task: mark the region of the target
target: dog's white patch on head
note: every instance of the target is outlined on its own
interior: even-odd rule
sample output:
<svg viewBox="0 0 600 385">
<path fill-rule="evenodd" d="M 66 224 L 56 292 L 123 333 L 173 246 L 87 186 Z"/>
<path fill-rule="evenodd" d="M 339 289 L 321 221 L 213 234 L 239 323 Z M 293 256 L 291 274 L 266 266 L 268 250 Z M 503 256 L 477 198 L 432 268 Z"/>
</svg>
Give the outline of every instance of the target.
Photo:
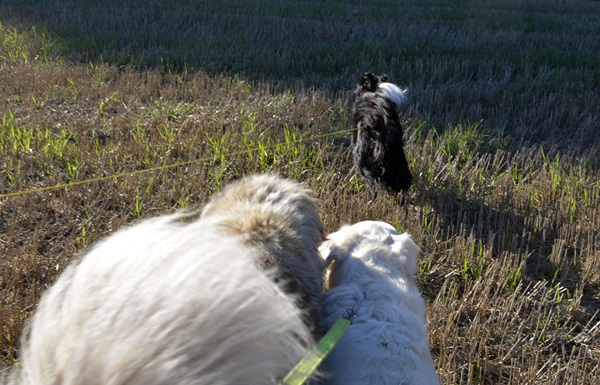
<svg viewBox="0 0 600 385">
<path fill-rule="evenodd" d="M 408 98 L 406 90 L 401 89 L 393 83 L 386 82 L 382 82 L 384 83 L 379 83 L 378 88 L 384 95 L 386 97 L 394 103 L 397 109 L 401 109 L 404 105 L 408 103 Z"/>
</svg>

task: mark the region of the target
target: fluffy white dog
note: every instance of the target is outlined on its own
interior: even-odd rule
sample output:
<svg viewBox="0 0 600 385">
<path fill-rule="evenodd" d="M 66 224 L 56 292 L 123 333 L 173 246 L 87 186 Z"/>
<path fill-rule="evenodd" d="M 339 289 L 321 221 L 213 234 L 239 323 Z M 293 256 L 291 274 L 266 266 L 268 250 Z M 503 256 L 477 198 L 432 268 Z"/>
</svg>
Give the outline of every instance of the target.
<svg viewBox="0 0 600 385">
<path fill-rule="evenodd" d="M 318 275 L 322 268 L 322 260 L 312 261 L 310 253 L 320 243 L 322 226 L 311 200 L 304 201 L 305 190 L 292 183 L 273 176 L 249 178 L 245 181 L 266 182 L 260 186 L 250 183 L 254 190 L 248 192 L 246 202 L 230 212 L 224 207 L 236 205 L 236 198 L 226 203 L 219 198 L 209 205 L 200 219 L 187 215 L 179 214 L 152 219 L 116 233 L 99 243 L 79 261 L 70 266 L 44 295 L 34 315 L 28 337 L 23 340 L 20 363 L 9 381 L 16 385 L 122 385 L 273 384 L 280 380 L 315 345 L 303 311 L 298 305 L 298 296 L 277 283 L 282 275 L 279 256 L 292 255 L 296 264 L 313 263 L 307 270 Z M 317 286 L 306 289 L 319 291 L 320 277 L 298 277 L 299 282 Z M 276 256 L 271 266 L 257 266 L 256 261 L 271 260 L 270 251 Z M 268 210 L 262 202 L 271 202 L 275 210 Z M 252 212 L 253 202 L 264 209 Z M 236 231 L 224 232 L 224 225 Z M 252 235 L 251 228 L 264 236 Z M 284 266 L 295 266 L 291 261 Z"/>
<path fill-rule="evenodd" d="M 330 266 L 329 277 L 329 291 L 325 294 L 323 322 L 326 328 L 330 327 L 341 317 L 348 315 L 348 309 L 357 308 L 358 314 L 346 334 L 325 361 L 324 370 L 329 376 L 326 384 L 395 384 L 414 384 L 431 385 L 440 384 L 429 349 L 425 323 L 426 307 L 414 279 L 417 269 L 418 248 L 408 233 L 400 234 L 391 225 L 382 222 L 366 221 L 345 227 L 330 235 L 321 248 L 321 253 Z"/>
</svg>

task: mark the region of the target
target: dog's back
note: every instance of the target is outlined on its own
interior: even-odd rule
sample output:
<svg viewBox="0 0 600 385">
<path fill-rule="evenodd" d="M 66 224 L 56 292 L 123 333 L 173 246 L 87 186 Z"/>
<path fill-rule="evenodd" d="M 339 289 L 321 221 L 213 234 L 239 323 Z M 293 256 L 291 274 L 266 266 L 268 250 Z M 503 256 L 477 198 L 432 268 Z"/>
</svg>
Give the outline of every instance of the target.
<svg viewBox="0 0 600 385">
<path fill-rule="evenodd" d="M 425 305 L 414 279 L 417 267 L 418 248 L 408 234 L 400 234 L 389 224 L 368 221 L 345 227 L 329 236 L 329 240 L 322 247 L 322 254 L 331 265 L 329 276 L 329 289 L 324 298 L 324 327 L 329 328 L 340 317 L 347 316 L 347 309 L 358 307 L 358 314 L 345 335 L 327 359 L 324 366 L 325 374 L 330 376 L 326 384 L 411 384 L 434 385 L 440 383 L 429 350 L 425 322 Z"/>
<path fill-rule="evenodd" d="M 29 336 L 24 341 L 20 366 L 11 380 L 13 385 L 127 385 L 272 384 L 282 377 L 307 353 L 312 339 L 292 298 L 284 294 L 266 272 L 258 270 L 252 262 L 254 251 L 246 247 L 239 236 L 223 236 L 215 224 L 219 218 L 204 219 L 190 222 L 176 215 L 149 220 L 118 232 L 95 246 L 80 262 L 70 267 L 44 295 L 34 315 Z"/>
<path fill-rule="evenodd" d="M 239 235 L 248 246 L 257 249 L 255 262 L 260 269 L 277 268 L 278 276 L 273 277 L 283 284 L 286 291 L 297 296 L 299 307 L 305 310 L 307 323 L 317 339 L 321 336 L 319 316 L 323 287 L 323 270 L 318 248 L 324 238 L 324 231 L 315 200 L 311 197 L 310 192 L 298 183 L 273 174 L 260 174 L 246 177 L 230 184 L 221 192 L 212 198 L 202 212 L 203 218 L 219 215 L 223 216 L 219 226 L 227 234 Z"/>
</svg>

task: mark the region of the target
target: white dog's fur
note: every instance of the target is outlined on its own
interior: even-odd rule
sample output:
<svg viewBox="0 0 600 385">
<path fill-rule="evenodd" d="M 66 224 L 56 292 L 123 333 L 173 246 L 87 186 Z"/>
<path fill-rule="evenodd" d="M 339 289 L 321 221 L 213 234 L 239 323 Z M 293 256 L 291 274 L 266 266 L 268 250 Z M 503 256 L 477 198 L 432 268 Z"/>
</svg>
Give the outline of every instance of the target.
<svg viewBox="0 0 600 385">
<path fill-rule="evenodd" d="M 276 257 L 291 255 L 294 262 L 289 266 L 300 266 L 306 262 L 310 273 L 320 274 L 322 264 L 317 249 L 321 239 L 322 226 L 312 202 L 298 185 L 273 176 L 247 178 L 236 184 L 256 188 L 248 194 L 256 199 L 241 199 L 243 187 L 229 202 L 224 194 L 208 205 L 201 219 L 179 214 L 152 219 L 116 233 L 99 243 L 80 261 L 71 265 L 44 295 L 34 315 L 28 337 L 23 339 L 20 364 L 11 377 L 11 385 L 120 385 L 273 384 L 280 380 L 315 344 L 296 295 L 277 283 L 287 265 L 257 266 L 256 261 L 268 259 L 268 252 L 274 250 Z M 320 278 L 311 276 L 298 278 L 311 286 L 309 290 L 320 291 Z M 254 229 L 273 238 L 244 232 Z M 318 261 L 312 261 L 310 253 L 314 248 Z M 263 201 L 270 201 L 275 210 L 268 209 Z M 238 205 L 232 212 L 225 208 Z M 260 182 L 270 182 L 262 186 L 254 185 Z M 259 209 L 252 211 L 253 201 Z"/>
<path fill-rule="evenodd" d="M 391 225 L 382 222 L 366 221 L 345 227 L 330 235 L 321 248 L 321 253 L 330 265 L 329 280 L 329 291 L 325 294 L 323 318 L 324 326 L 329 329 L 340 317 L 347 316 L 347 310 L 358 306 L 358 314 L 346 334 L 325 361 L 324 371 L 329 377 L 325 384 L 414 384 L 431 385 L 440 384 L 429 349 L 425 322 L 426 308 L 414 279 L 417 269 L 418 248 L 408 233 L 400 234 Z"/>
</svg>

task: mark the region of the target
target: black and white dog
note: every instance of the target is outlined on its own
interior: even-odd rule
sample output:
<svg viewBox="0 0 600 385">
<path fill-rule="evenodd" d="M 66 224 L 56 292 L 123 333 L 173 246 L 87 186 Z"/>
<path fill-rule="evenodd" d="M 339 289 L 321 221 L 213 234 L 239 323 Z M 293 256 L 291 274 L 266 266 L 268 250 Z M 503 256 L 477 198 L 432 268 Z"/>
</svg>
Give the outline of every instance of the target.
<svg viewBox="0 0 600 385">
<path fill-rule="evenodd" d="M 407 106 L 408 100 L 405 90 L 387 81 L 387 75 L 378 76 L 371 73 L 365 73 L 355 88 L 355 99 L 353 107 L 353 123 L 357 130 L 353 134 L 353 160 L 356 168 L 365 181 L 371 192 L 371 199 L 374 200 L 381 189 L 389 190 L 397 193 L 408 190 L 412 182 L 412 178 L 405 155 L 403 145 L 403 131 L 400 123 L 399 112 Z"/>
</svg>

